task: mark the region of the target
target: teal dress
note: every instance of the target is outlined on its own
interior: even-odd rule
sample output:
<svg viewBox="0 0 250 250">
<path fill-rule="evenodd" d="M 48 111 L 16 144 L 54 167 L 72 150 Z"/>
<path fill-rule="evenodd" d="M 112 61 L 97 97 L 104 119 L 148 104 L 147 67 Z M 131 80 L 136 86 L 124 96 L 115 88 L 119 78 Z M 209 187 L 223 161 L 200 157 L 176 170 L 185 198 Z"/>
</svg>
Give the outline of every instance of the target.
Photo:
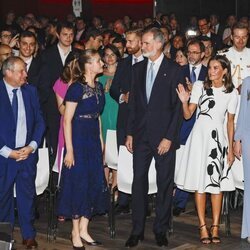
<svg viewBox="0 0 250 250">
<path fill-rule="evenodd" d="M 104 91 L 105 95 L 105 104 L 104 109 L 101 115 L 102 129 L 104 144 L 106 141 L 106 137 L 107 131 L 108 129 L 112 130 L 116 130 L 117 119 L 118 111 L 118 104 L 110 95 L 110 88 L 112 83 L 113 77 L 114 76 L 102 75 L 103 76 L 99 77 L 99 81 L 103 86 Z"/>
</svg>

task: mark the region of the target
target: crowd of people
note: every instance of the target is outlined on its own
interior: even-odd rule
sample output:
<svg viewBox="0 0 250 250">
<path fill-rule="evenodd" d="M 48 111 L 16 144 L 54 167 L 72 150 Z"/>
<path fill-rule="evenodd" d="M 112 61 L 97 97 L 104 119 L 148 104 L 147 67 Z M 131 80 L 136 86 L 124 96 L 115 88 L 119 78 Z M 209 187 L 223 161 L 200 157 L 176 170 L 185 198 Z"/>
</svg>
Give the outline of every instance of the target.
<svg viewBox="0 0 250 250">
<path fill-rule="evenodd" d="M 235 190 L 233 168 L 244 167 L 244 201 L 241 237 L 250 241 L 249 192 L 249 129 L 250 71 L 250 52 L 249 45 L 250 19 L 246 17 L 238 18 L 234 15 L 229 15 L 224 25 L 215 14 L 199 17 L 191 16 L 187 25 L 181 26 L 175 13 L 165 14 L 158 12 L 155 18 L 148 17 L 143 20 L 133 20 L 128 16 L 107 24 L 97 15 L 89 22 L 80 17 L 69 14 L 64 22 L 43 16 L 38 18 L 31 12 L 19 18 L 10 10 L 0 27 L 0 115 L 5 122 L 0 123 L 0 222 L 9 222 L 14 226 L 14 207 L 17 207 L 23 243 L 29 249 L 38 247 L 34 225 L 36 163 L 38 159 L 38 149 L 44 137 L 48 146 L 51 166 L 59 175 L 57 211 L 58 220 L 72 219 L 72 232 L 71 237 L 73 249 L 84 250 L 84 245 L 97 246 L 103 244 L 90 235 L 88 228 L 90 219 L 97 214 L 105 214 L 108 210 L 108 185 L 117 186 L 117 171 L 109 168 L 105 153 L 108 130 L 116 130 L 118 152 L 122 144 L 133 154 L 133 173 L 132 196 L 118 191 L 116 213 L 129 213 L 132 209 L 132 231 L 124 246 L 134 247 L 143 240 L 148 206 L 148 173 L 151 160 L 155 160 L 157 191 L 153 231 L 157 246 L 168 246 L 168 233 L 172 207 L 174 216 L 179 216 L 185 209 L 191 191 L 194 195 L 198 218 L 200 240 L 202 244 L 221 243 L 219 229 L 223 192 Z M 211 196 L 212 224 L 208 229 L 206 219 L 206 207 L 207 193 Z M 13 192 L 16 183 L 16 206 Z"/>
</svg>

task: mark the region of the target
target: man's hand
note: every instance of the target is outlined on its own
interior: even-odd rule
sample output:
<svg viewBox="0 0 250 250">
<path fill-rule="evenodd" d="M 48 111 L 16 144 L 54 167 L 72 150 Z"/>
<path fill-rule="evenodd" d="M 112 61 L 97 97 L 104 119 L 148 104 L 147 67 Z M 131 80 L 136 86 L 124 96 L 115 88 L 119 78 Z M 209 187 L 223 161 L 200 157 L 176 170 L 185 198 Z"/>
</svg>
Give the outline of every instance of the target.
<svg viewBox="0 0 250 250">
<path fill-rule="evenodd" d="M 126 139 L 125 146 L 126 146 L 128 151 L 131 153 L 133 153 L 133 137 L 129 135 L 128 135 Z"/>
<path fill-rule="evenodd" d="M 158 154 L 161 155 L 162 155 L 168 152 L 171 146 L 172 142 L 169 140 L 165 138 L 163 139 L 162 139 L 157 149 L 158 149 Z"/>
<path fill-rule="evenodd" d="M 11 158 L 17 160 L 19 159 L 21 153 L 17 150 L 12 150 L 9 156 L 9 158 Z"/>
<path fill-rule="evenodd" d="M 128 103 L 129 97 L 129 92 L 125 93 L 127 94 L 122 94 L 121 97 L 121 101 L 126 102 L 124 103 Z"/>
<path fill-rule="evenodd" d="M 34 149 L 30 146 L 25 146 L 27 147 L 24 147 L 18 150 L 20 152 L 19 157 L 17 160 L 17 161 L 26 160 L 31 153 L 32 153 Z"/>
<path fill-rule="evenodd" d="M 234 154 L 238 160 L 240 160 L 242 153 L 242 146 L 240 141 L 236 141 L 234 144 L 233 150 L 234 148 Z"/>
</svg>

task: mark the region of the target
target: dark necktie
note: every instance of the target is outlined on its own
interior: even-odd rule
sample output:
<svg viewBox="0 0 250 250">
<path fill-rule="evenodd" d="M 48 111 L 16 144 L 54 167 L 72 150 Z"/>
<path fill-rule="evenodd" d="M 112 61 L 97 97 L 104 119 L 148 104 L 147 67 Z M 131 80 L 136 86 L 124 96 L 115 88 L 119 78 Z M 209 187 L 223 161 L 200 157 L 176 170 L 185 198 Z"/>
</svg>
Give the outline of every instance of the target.
<svg viewBox="0 0 250 250">
<path fill-rule="evenodd" d="M 17 125 L 18 110 L 18 105 L 17 90 L 19 89 L 13 89 L 12 92 L 13 92 L 12 107 L 13 112 L 15 121 Z"/>
<path fill-rule="evenodd" d="M 196 80 L 196 76 L 195 71 L 196 67 L 194 66 L 193 65 L 192 70 L 190 75 L 190 79 L 193 84 Z"/>
</svg>

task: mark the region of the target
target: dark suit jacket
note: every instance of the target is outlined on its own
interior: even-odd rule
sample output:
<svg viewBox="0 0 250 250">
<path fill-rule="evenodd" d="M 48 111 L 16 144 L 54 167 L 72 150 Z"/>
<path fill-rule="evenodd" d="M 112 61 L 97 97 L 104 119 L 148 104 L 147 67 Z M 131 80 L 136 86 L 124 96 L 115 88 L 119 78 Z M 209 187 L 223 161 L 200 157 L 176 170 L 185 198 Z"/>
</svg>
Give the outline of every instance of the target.
<svg viewBox="0 0 250 250">
<path fill-rule="evenodd" d="M 40 57 L 36 57 L 32 59 L 31 64 L 27 73 L 27 82 L 32 85 L 37 87 L 38 89 L 39 85 L 39 81 L 41 66 L 41 59 Z"/>
<path fill-rule="evenodd" d="M 45 129 L 44 121 L 41 112 L 37 93 L 36 88 L 30 85 L 26 84 L 21 87 L 21 88 L 25 109 L 27 125 L 27 131 L 26 146 L 32 141 L 36 141 L 37 145 L 41 144 L 41 140 Z M 0 148 L 6 146 L 12 149 L 15 149 L 16 128 L 12 109 L 10 101 L 8 95 L 7 90 L 2 79 L 0 82 L 0 117 L 3 122 L 0 123 Z M 0 164 L 4 164 L 8 163 L 8 159 L 4 158 L 5 157 L 0 156 Z M 37 158 L 37 150 L 36 153 L 30 155 L 28 159 L 30 158 L 34 160 L 35 155 Z"/>
<path fill-rule="evenodd" d="M 180 134 L 180 143 L 181 145 L 185 145 L 187 139 L 192 129 L 195 122 L 196 116 L 196 114 L 195 111 L 191 118 L 187 120 L 183 120 L 183 121 Z M 207 75 L 207 66 L 206 68 L 203 64 L 202 66 L 197 80 L 202 81 L 204 81 Z M 183 70 L 184 77 L 188 77 L 189 81 L 190 79 L 190 71 L 189 64 L 182 66 Z"/>
<path fill-rule="evenodd" d="M 211 36 L 210 38 L 212 42 L 213 48 L 215 53 L 219 50 L 221 50 L 224 46 L 222 40 L 222 38 L 218 35 L 214 33 L 211 32 Z"/>
<path fill-rule="evenodd" d="M 118 115 L 117 122 L 117 129 L 122 128 L 126 128 L 127 121 L 128 117 L 128 104 L 124 102 L 124 103 L 119 104 L 119 98 L 121 94 L 125 94 L 130 91 L 131 87 L 132 71 L 132 55 L 129 55 L 129 56 L 120 60 L 118 64 L 116 72 L 114 76 L 110 90 L 110 94 L 112 98 L 116 100 L 119 105 Z"/>
<path fill-rule="evenodd" d="M 146 136 L 153 147 L 157 147 L 163 138 L 169 139 L 172 143 L 171 149 L 179 146 L 179 132 L 182 120 L 181 103 L 176 92 L 176 88 L 179 83 L 184 83 L 184 79 L 180 66 L 164 57 L 154 82 L 149 103 L 147 103 L 146 90 L 147 59 L 134 65 L 132 75 L 132 86 L 129 101 L 128 135 L 133 135 L 134 146 L 138 141 L 142 141 Z"/>
</svg>

